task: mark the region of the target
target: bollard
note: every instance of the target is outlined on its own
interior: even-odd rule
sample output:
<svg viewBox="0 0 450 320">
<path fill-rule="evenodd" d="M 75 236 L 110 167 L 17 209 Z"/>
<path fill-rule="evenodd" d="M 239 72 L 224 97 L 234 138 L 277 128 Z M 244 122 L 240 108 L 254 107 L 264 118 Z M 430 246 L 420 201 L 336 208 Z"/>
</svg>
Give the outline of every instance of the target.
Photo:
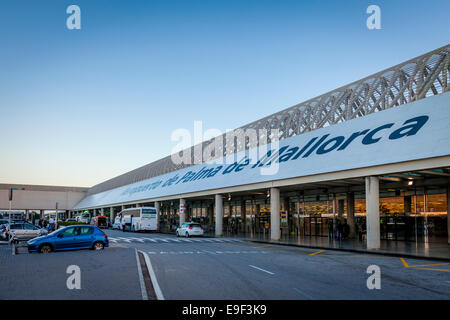
<svg viewBox="0 0 450 320">
<path fill-rule="evenodd" d="M 16 248 L 15 241 L 13 241 L 11 242 L 12 250 L 12 255 L 16 255 Z"/>
</svg>

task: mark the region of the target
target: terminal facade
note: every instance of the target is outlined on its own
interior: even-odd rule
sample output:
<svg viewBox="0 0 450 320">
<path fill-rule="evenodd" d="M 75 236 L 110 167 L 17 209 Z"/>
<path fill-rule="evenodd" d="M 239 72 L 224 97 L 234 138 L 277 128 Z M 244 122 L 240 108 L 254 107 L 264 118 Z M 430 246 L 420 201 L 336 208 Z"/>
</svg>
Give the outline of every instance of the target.
<svg viewBox="0 0 450 320">
<path fill-rule="evenodd" d="M 277 129 L 279 134 L 270 137 L 263 144 L 260 135 L 253 144 L 248 137 L 231 146 L 222 144 L 219 153 L 202 157 L 202 162 L 175 164 L 169 156 L 90 188 L 67 214 L 72 217 L 87 211 L 91 216 L 106 215 L 112 220 L 124 208 L 140 206 L 155 206 L 159 214 L 161 232 L 174 232 L 176 227 L 186 221 L 200 222 L 208 234 L 217 236 L 230 235 L 278 241 L 294 241 L 300 243 L 314 239 L 336 239 L 336 231 L 345 235 L 345 240 L 363 244 L 368 249 L 381 249 L 382 243 L 407 242 L 448 246 L 450 239 L 449 199 L 450 191 L 450 45 L 436 50 L 239 128 L 235 132 L 257 129 L 257 133 Z M 198 145 L 180 153 L 188 152 L 194 158 Z M 205 141 L 200 146 L 202 150 L 211 146 L 213 141 Z M 233 155 L 231 163 L 219 154 Z"/>
</svg>

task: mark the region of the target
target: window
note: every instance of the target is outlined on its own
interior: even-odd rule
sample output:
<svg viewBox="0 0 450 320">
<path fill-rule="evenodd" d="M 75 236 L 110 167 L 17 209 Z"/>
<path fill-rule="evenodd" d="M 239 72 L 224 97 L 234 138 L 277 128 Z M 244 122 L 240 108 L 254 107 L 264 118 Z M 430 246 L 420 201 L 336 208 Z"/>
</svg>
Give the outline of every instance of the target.
<svg viewBox="0 0 450 320">
<path fill-rule="evenodd" d="M 33 225 L 29 224 L 24 224 L 24 229 L 27 230 L 34 230 L 36 229 Z"/>
<path fill-rule="evenodd" d="M 94 229 L 95 228 L 89 227 L 83 227 L 79 228 L 81 229 L 80 235 L 89 235 L 93 233 Z"/>
<path fill-rule="evenodd" d="M 23 224 L 12 224 L 10 229 L 13 230 L 22 230 L 23 228 Z"/>
<path fill-rule="evenodd" d="M 63 237 L 71 237 L 76 236 L 78 235 L 78 231 L 76 230 L 79 228 L 69 228 L 65 230 L 61 233 Z"/>
</svg>

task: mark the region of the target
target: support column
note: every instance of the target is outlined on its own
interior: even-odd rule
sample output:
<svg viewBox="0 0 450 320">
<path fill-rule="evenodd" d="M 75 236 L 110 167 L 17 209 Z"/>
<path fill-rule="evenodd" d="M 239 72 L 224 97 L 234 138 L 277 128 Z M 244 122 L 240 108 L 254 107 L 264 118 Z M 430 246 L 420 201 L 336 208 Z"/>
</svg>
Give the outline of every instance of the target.
<svg viewBox="0 0 450 320">
<path fill-rule="evenodd" d="M 356 236 L 356 228 L 355 213 L 355 209 L 354 192 L 348 192 L 346 196 L 347 212 L 347 222 L 349 226 L 349 238 L 353 240 Z"/>
<path fill-rule="evenodd" d="M 223 235 L 223 200 L 221 195 L 216 193 L 215 198 L 215 235 L 219 237 Z"/>
<path fill-rule="evenodd" d="M 110 207 L 110 220 L 111 224 L 113 224 L 115 219 L 114 211 L 114 207 Z"/>
<path fill-rule="evenodd" d="M 180 201 L 179 209 L 180 215 L 180 226 L 184 223 L 186 222 L 186 203 L 185 199 L 181 198 Z"/>
<path fill-rule="evenodd" d="M 241 214 L 242 228 L 245 235 L 247 233 L 247 229 L 246 227 L 247 223 L 246 218 L 246 202 L 245 200 L 241 200 Z"/>
<path fill-rule="evenodd" d="M 344 199 L 339 199 L 337 200 L 338 208 L 338 215 L 339 219 L 341 222 L 342 224 L 343 220 L 343 216 L 345 211 L 344 206 Z"/>
<path fill-rule="evenodd" d="M 103 216 L 104 216 L 104 208 L 101 208 L 100 211 L 100 215 Z"/>
<path fill-rule="evenodd" d="M 271 216 L 271 240 L 275 240 L 276 241 L 280 240 L 281 233 L 280 230 L 280 192 L 278 188 L 271 188 L 270 191 Z"/>
<path fill-rule="evenodd" d="M 380 249 L 380 225 L 379 202 L 379 181 L 377 177 L 370 176 L 365 178 L 366 199 L 366 204 L 367 244 L 367 249 Z"/>
</svg>

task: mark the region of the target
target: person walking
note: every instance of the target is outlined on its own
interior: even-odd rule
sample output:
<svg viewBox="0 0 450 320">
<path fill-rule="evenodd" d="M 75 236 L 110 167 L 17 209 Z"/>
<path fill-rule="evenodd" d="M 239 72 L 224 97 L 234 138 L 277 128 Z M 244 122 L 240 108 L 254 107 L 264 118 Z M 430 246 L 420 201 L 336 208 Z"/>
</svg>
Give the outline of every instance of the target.
<svg viewBox="0 0 450 320">
<path fill-rule="evenodd" d="M 330 240 L 332 240 L 334 235 L 333 225 L 333 221 L 332 219 L 328 219 L 327 223 L 328 229 L 328 236 Z"/>
<path fill-rule="evenodd" d="M 50 232 L 54 231 L 54 219 L 51 217 L 50 216 L 48 230 Z"/>
</svg>

